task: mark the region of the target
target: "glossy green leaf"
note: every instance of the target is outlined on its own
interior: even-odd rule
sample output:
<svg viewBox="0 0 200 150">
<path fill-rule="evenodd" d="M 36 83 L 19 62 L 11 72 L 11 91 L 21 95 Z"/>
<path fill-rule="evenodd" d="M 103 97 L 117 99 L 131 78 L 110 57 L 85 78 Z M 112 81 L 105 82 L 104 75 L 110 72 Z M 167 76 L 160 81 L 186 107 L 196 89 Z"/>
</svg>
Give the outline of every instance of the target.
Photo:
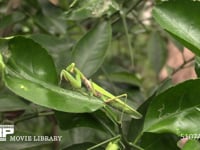
<svg viewBox="0 0 200 150">
<path fill-rule="evenodd" d="M 64 20 L 59 20 L 59 18 L 52 18 L 51 16 L 47 16 L 40 14 L 38 14 L 38 15 L 34 17 L 34 19 L 38 26 L 44 30 L 48 33 L 53 34 L 65 34 L 66 32 L 66 26 L 65 22 L 62 21 Z"/>
<path fill-rule="evenodd" d="M 189 142 L 188 140 L 182 149 L 183 150 L 199 150 L 200 149 L 200 145 L 199 141 L 195 140 L 189 140 Z"/>
<path fill-rule="evenodd" d="M 147 49 L 148 57 L 150 61 L 152 67 L 155 71 L 158 74 L 164 65 L 166 61 L 167 55 L 166 43 L 165 43 L 163 38 L 158 34 L 160 33 L 154 32 L 153 32 L 150 37 L 149 41 L 148 41 L 146 49 Z"/>
<path fill-rule="evenodd" d="M 200 128 L 198 127 L 200 122 L 200 118 L 199 120 L 200 114 L 200 104 L 198 99 L 200 96 L 199 87 L 200 89 L 200 79 L 195 79 L 197 80 L 189 80 L 175 86 L 156 96 L 151 103 L 146 114 L 145 119 L 144 125 L 143 132 L 166 133 L 172 133 L 180 136 L 191 133 L 191 134 L 200 133 Z"/>
<path fill-rule="evenodd" d="M 136 136 L 141 135 L 144 133 L 142 133 L 144 122 L 145 117 L 144 119 L 144 117 L 140 119 L 132 119 L 130 123 L 128 133 L 128 137 L 129 141 L 133 141 L 138 137 Z M 140 111 L 142 115 L 145 116 L 148 108 L 152 100 L 154 99 L 155 95 L 152 96 L 143 103 L 138 109 L 139 113 Z"/>
<path fill-rule="evenodd" d="M 159 134 L 145 133 L 142 138 L 141 141 L 141 145 L 139 145 L 145 149 L 143 150 L 179 150 L 179 149 L 176 144 L 178 139 L 178 138 L 172 135 L 168 134 Z"/>
<path fill-rule="evenodd" d="M 103 102 L 98 99 L 94 97 L 86 96 L 84 96 L 80 93 L 67 90 L 65 90 L 56 86 L 49 84 L 47 84 L 41 81 L 35 82 L 37 81 L 31 81 L 26 79 L 22 79 L 14 76 L 6 75 L 5 78 L 5 83 L 8 88 L 16 94 L 36 104 L 50 108 L 66 112 L 80 113 L 83 112 L 92 112 L 98 109 L 103 106 Z"/>
<path fill-rule="evenodd" d="M 61 145 L 61 149 L 66 148 L 66 149 L 72 146 L 72 147 L 78 144 L 82 143 L 86 143 L 90 142 L 91 143 L 95 143 L 92 145 L 88 145 L 87 149 L 88 148 L 97 144 L 110 138 L 112 137 L 108 134 L 108 133 L 97 130 L 91 128 L 83 127 L 78 127 L 80 128 L 74 128 L 69 130 L 63 131 L 62 129 L 59 133 L 62 137 Z"/>
<path fill-rule="evenodd" d="M 65 148 L 62 150 L 83 150 L 93 146 L 94 145 L 96 145 L 94 143 L 84 142 L 86 143 L 75 144 Z M 105 150 L 105 149 L 101 147 L 97 147 L 97 148 L 94 149 L 96 150 Z"/>
<path fill-rule="evenodd" d="M 39 79 L 39 80 L 54 84 L 57 84 L 58 80 L 56 71 L 53 60 L 50 56 L 46 51 L 46 50 L 32 40 L 21 37 L 15 37 L 9 41 L 9 46 L 10 56 L 12 56 L 8 58 L 8 66 L 12 68 L 15 72 L 17 72 L 22 76 L 28 78 L 32 77 L 33 78 Z"/>
<path fill-rule="evenodd" d="M 49 142 L 1 142 L 0 145 L 1 149 L 0 147 L 0 150 L 6 150 L 13 149 L 18 150 L 27 149 L 25 150 L 32 149 L 43 149 L 50 148 L 50 146 Z M 48 145 L 49 143 L 49 147 Z"/>
<path fill-rule="evenodd" d="M 9 41 L 9 49 L 11 54 L 6 65 L 6 71 L 3 78 L 6 86 L 12 91 L 16 94 L 36 104 L 57 110 L 68 112 L 75 112 L 73 113 L 82 112 L 89 112 L 94 111 L 99 108 L 103 106 L 103 102 L 96 98 L 89 96 L 82 95 L 78 92 L 71 91 L 69 90 L 65 90 L 53 84 L 57 84 L 57 76 L 54 65 L 52 59 L 48 54 L 45 49 L 41 47 L 41 46 L 30 39 L 28 39 L 21 37 L 15 37 Z"/>
<path fill-rule="evenodd" d="M 0 108 L 0 112 L 10 111 L 14 111 L 27 109 L 29 108 L 27 104 L 22 100 L 18 97 L 10 92 L 0 92 L 0 104 L 1 102 Z"/>
<path fill-rule="evenodd" d="M 73 51 L 73 59 L 72 59 L 76 64 L 78 67 L 87 77 L 91 75 L 95 72 L 96 72 L 103 62 L 107 51 L 109 47 L 111 39 L 111 27 L 109 22 L 102 22 L 96 26 L 90 31 L 80 39 L 80 40 L 76 45 Z"/>
<path fill-rule="evenodd" d="M 7 15 L 1 18 L 0 25 L 0 29 L 3 29 L 8 27 L 13 24 L 22 20 L 26 17 L 25 16 L 23 13 L 19 12 L 14 12 L 16 13 L 13 13 L 9 15 Z"/>
<path fill-rule="evenodd" d="M 125 83 L 137 86 L 140 86 L 142 81 L 141 80 L 136 74 L 125 72 L 119 72 L 117 73 L 112 73 L 108 74 L 109 81 L 110 80 L 116 82 Z"/>
<path fill-rule="evenodd" d="M 70 51 L 73 44 L 67 37 L 63 38 L 56 37 L 51 35 L 43 34 L 34 34 L 29 37 L 46 49 L 53 58 L 56 66 L 57 71 L 59 71 L 66 67 L 66 65 L 71 62 L 69 62 L 71 57 L 71 51 Z M 68 41 L 70 42 L 67 42 Z"/>
<path fill-rule="evenodd" d="M 197 77 L 200 77 L 200 57 L 196 56 L 195 59 L 195 70 Z"/>
<path fill-rule="evenodd" d="M 155 89 L 156 91 L 155 90 L 156 94 L 157 95 L 165 91 L 174 85 L 172 81 L 172 79 L 168 78 L 170 79 L 167 79 L 160 83 L 160 85 Z"/>
<path fill-rule="evenodd" d="M 154 7 L 153 11 L 153 15 L 157 22 L 166 30 L 170 33 L 183 44 L 196 54 L 200 56 L 200 29 L 199 25 L 200 23 L 200 19 L 198 15 L 200 8 L 200 2 L 196 1 L 186 0 L 177 0 L 173 1 L 168 1 Z"/>
<path fill-rule="evenodd" d="M 105 14 L 107 14 L 109 16 L 113 13 L 120 9 L 117 3 L 113 0 L 100 0 L 102 1 L 96 0 L 73 0 L 75 1 L 71 4 L 71 8 L 70 10 L 66 12 L 66 18 L 70 20 L 78 20 L 85 19 L 90 17 L 95 18 L 101 17 Z"/>
<path fill-rule="evenodd" d="M 69 44 L 67 41 L 69 39 L 65 38 L 62 38 L 46 34 L 32 34 L 34 35 L 30 35 L 30 38 L 34 40 L 34 41 L 38 43 L 43 47 L 49 52 L 54 54 L 55 53 L 60 53 L 61 50 L 65 50 L 72 46 L 73 45 L 69 40 Z"/>
<path fill-rule="evenodd" d="M 83 127 L 88 127 L 100 130 L 103 130 L 102 126 L 98 120 L 92 115 L 86 113 L 82 114 L 75 114 L 60 112 L 56 111 L 58 112 L 55 112 L 57 121 L 58 121 L 59 127 L 63 130 L 67 130 L 72 128 Z M 70 124 L 67 123 L 70 122 Z"/>
<path fill-rule="evenodd" d="M 36 24 L 41 28 L 48 33 L 53 34 L 65 34 L 67 30 L 66 31 L 67 26 L 66 21 L 61 18 L 62 12 L 60 8 L 58 7 L 56 7 L 47 1 L 38 1 L 39 5 L 41 8 L 41 9 L 37 14 L 33 16 L 33 18 Z"/>
</svg>

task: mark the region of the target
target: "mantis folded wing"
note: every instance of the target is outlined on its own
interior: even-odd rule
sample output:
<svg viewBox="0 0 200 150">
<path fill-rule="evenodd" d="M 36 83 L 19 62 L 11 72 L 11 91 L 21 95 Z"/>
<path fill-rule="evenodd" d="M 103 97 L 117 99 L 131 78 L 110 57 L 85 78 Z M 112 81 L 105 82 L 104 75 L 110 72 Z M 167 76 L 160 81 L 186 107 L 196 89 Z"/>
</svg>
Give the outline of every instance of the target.
<svg viewBox="0 0 200 150">
<path fill-rule="evenodd" d="M 101 99 L 107 104 L 118 110 L 119 110 L 130 115 L 134 118 L 136 119 L 140 119 L 142 116 L 140 113 L 128 105 L 119 98 L 122 96 L 115 96 L 101 87 L 95 83 L 87 79 L 83 73 L 77 68 L 75 67 L 75 63 L 70 64 L 65 70 L 62 70 L 60 75 L 61 79 L 64 77 L 70 83 L 72 87 L 77 88 L 81 88 L 82 84 L 83 83 L 90 92 L 95 96 Z M 127 94 L 122 94 L 125 95 Z"/>
</svg>

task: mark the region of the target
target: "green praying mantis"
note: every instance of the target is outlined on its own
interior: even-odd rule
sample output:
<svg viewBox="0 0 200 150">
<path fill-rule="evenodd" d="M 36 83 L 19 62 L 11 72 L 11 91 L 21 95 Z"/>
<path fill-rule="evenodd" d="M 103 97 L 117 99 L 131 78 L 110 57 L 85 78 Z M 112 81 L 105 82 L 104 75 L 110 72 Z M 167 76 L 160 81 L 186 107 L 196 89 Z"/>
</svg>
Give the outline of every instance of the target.
<svg viewBox="0 0 200 150">
<path fill-rule="evenodd" d="M 126 94 L 123 94 L 119 96 L 115 96 L 98 85 L 90 80 L 88 80 L 85 76 L 75 65 L 75 63 L 71 63 L 67 68 L 61 71 L 60 78 L 62 79 L 64 76 L 64 79 L 68 81 L 72 87 L 76 89 L 80 89 L 82 87 L 82 83 L 92 95 L 99 98 L 105 102 L 105 104 L 107 104 L 116 109 L 120 111 L 130 115 L 132 118 L 139 119 L 143 116 L 137 111 L 128 105 L 123 101 L 119 98 L 125 96 L 126 98 Z"/>
</svg>

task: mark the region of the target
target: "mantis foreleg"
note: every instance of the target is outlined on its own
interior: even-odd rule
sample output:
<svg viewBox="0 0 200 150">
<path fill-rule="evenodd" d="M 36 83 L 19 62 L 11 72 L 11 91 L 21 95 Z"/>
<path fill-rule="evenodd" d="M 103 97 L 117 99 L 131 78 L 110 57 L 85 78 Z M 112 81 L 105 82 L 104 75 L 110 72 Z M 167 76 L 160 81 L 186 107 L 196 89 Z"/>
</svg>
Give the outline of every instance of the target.
<svg viewBox="0 0 200 150">
<path fill-rule="evenodd" d="M 75 77 L 71 75 L 68 71 L 64 70 L 62 70 L 61 73 L 60 77 L 61 75 L 61 80 L 63 76 L 65 79 L 66 80 L 70 82 L 70 83 L 73 87 L 79 89 L 77 88 L 81 88 L 82 84 L 82 82 L 79 74 L 76 74 Z"/>
</svg>

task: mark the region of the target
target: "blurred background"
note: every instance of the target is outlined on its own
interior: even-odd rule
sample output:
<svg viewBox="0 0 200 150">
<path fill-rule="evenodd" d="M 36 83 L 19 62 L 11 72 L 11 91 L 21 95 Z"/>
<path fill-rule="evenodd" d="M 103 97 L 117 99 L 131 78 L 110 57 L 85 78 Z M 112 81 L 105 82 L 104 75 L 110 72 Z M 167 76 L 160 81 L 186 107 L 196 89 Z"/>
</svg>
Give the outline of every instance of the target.
<svg viewBox="0 0 200 150">
<path fill-rule="evenodd" d="M 174 39 L 166 32 L 162 30 L 152 17 L 151 11 L 157 1 L 151 0 L 111 0 L 107 1 L 89 0 L 88 1 L 82 0 L 0 0 L 0 38 L 19 35 L 23 35 L 32 39 L 47 49 L 49 54 L 53 57 L 58 73 L 70 63 L 71 53 L 74 46 L 80 39 L 84 35 L 94 27 L 99 22 L 103 20 L 109 20 L 112 27 L 112 39 L 110 47 L 107 51 L 105 59 L 100 69 L 91 76 L 92 80 L 96 82 L 115 95 L 119 95 L 122 93 L 128 93 L 128 98 L 134 107 L 139 107 L 158 87 L 163 86 L 163 90 L 175 84 L 183 81 L 187 79 L 196 78 L 193 61 L 195 56 Z M 51 135 L 52 134 L 57 134 L 61 131 L 57 127 L 55 118 L 51 117 L 34 118 L 32 119 L 21 122 L 17 126 L 25 131 L 30 131 L 35 133 Z M 13 112 L 12 110 L 1 110 L 1 119 L 2 121 L 15 119 L 22 114 L 29 114 L 41 109 L 31 103 L 32 107 L 30 110 Z M 0 39 L 0 52 L 5 48 Z M 47 120 L 54 123 L 46 127 Z M 51 144 L 50 146 L 45 149 L 51 148 Z M 69 139 L 69 136 L 65 139 Z"/>
</svg>

